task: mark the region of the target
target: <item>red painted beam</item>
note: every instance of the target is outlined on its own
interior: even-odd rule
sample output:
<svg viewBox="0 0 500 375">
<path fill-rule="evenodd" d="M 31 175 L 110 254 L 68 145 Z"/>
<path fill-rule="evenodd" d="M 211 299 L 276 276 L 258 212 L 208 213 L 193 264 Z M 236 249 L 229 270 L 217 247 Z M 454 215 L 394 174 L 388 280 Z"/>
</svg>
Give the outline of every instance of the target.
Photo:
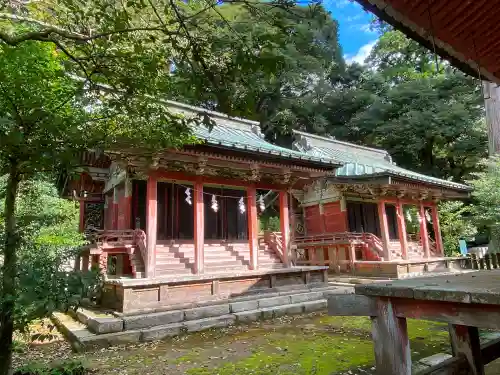
<svg viewBox="0 0 500 375">
<path fill-rule="evenodd" d="M 282 237 L 282 243 L 283 261 L 288 268 L 290 266 L 289 257 L 290 234 L 289 221 L 288 192 L 284 190 L 279 191 L 280 215 L 280 226 Z"/>
<path fill-rule="evenodd" d="M 159 171 L 155 171 L 154 174 L 159 179 L 174 180 L 180 181 L 193 182 L 200 181 L 205 184 L 209 184 L 229 186 L 242 187 L 248 187 L 250 183 L 243 181 L 215 177 L 201 176 L 197 176 L 186 174 L 181 172 Z M 277 184 L 255 183 L 255 187 L 258 189 L 274 190 L 278 190 L 283 189 L 282 185 Z"/>
<path fill-rule="evenodd" d="M 256 202 L 256 190 L 255 186 L 250 186 L 247 190 L 247 213 L 248 229 L 248 233 L 250 252 L 250 269 L 254 270 L 258 269 L 258 255 L 259 251 L 258 236 L 258 220 Z"/>
</svg>

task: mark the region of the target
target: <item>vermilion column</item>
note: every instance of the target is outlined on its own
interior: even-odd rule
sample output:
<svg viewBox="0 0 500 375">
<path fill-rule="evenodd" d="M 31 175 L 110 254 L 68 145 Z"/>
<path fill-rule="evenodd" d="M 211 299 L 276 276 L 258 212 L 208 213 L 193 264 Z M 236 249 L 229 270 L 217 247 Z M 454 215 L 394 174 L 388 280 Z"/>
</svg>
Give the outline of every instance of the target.
<svg viewBox="0 0 500 375">
<path fill-rule="evenodd" d="M 436 204 L 431 207 L 432 217 L 433 227 L 435 235 L 435 240 L 438 253 L 442 256 L 444 256 L 444 249 L 441 232 L 440 227 L 438 211 Z"/>
<path fill-rule="evenodd" d="M 286 266 L 290 267 L 289 257 L 290 239 L 289 216 L 288 199 L 288 195 L 287 191 L 279 191 L 280 213 L 280 227 L 282 238 L 282 242 L 283 260 Z"/>
<path fill-rule="evenodd" d="M 422 202 L 420 202 L 419 206 L 419 210 L 420 232 L 420 236 L 421 242 L 423 249 L 425 258 L 429 258 L 430 254 L 429 242 L 428 238 L 428 234 L 425 215 L 425 208 Z"/>
<path fill-rule="evenodd" d="M 204 210 L 203 189 L 203 185 L 201 180 L 197 180 L 194 184 L 193 200 L 194 218 L 194 251 L 195 249 L 194 269 L 195 273 L 200 274 L 204 272 Z"/>
<path fill-rule="evenodd" d="M 147 278 L 154 278 L 155 274 L 156 262 L 155 257 L 156 249 L 157 227 L 157 177 L 154 175 L 149 175 L 147 182 L 146 203 L 146 211 L 147 215 L 146 222 L 146 233 L 147 255 L 147 260 L 145 260 L 145 269 Z"/>
<path fill-rule="evenodd" d="M 399 201 L 396 206 L 397 213 L 398 231 L 399 238 L 400 242 L 402 258 L 406 260 L 408 257 L 407 251 L 408 247 L 407 240 L 406 226 L 404 214 L 403 204 Z"/>
<path fill-rule="evenodd" d="M 255 186 L 251 186 L 247 188 L 247 207 L 248 234 L 250 253 L 250 269 L 255 271 L 258 267 L 258 227 L 258 223 L 256 201 L 256 190 Z"/>
<path fill-rule="evenodd" d="M 389 237 L 388 224 L 385 206 L 385 201 L 382 200 L 378 202 L 378 211 L 380 226 L 381 234 L 381 238 L 383 245 L 384 260 L 388 261 L 391 260 L 391 255 L 389 249 Z"/>
<path fill-rule="evenodd" d="M 125 181 L 125 189 L 123 201 L 123 229 L 133 229 L 134 227 L 132 220 L 132 182 L 127 178 Z"/>
</svg>

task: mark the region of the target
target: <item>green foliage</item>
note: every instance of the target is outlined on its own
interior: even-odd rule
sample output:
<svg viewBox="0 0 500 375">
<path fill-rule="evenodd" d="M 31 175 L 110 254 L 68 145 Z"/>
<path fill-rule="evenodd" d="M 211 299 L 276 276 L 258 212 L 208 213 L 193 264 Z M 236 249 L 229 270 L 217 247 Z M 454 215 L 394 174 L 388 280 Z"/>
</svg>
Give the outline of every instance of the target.
<svg viewBox="0 0 500 375">
<path fill-rule="evenodd" d="M 54 365 L 50 365 L 37 363 L 28 364 L 19 368 L 14 371 L 14 375 L 83 375 L 88 374 L 91 372 L 82 361 L 74 360 L 69 360 Z"/>
<path fill-rule="evenodd" d="M 474 179 L 470 180 L 469 182 L 474 188 L 472 195 L 476 202 L 476 204 L 472 212 L 474 219 L 478 225 L 492 226 L 498 226 L 500 223 L 500 157 L 491 157 L 482 161 L 483 171 L 474 173 Z"/>
<path fill-rule="evenodd" d="M 254 119 L 260 121 L 268 137 L 273 139 L 290 133 L 299 118 L 308 118 L 308 128 L 314 131 L 321 131 L 325 124 L 321 117 L 313 115 L 314 104 L 317 100 L 316 88 L 333 76 L 340 76 L 345 68 L 338 42 L 338 26 L 322 6 L 298 6 L 290 8 L 272 7 L 265 3 L 255 5 L 225 4 L 206 14 L 196 26 L 203 45 L 203 55 L 209 63 L 215 77 L 226 85 L 214 87 L 208 84 L 209 76 L 204 77 L 205 83 L 192 74 L 193 64 L 177 62 L 175 74 L 177 98 L 233 115 Z"/>
<path fill-rule="evenodd" d="M 275 216 L 262 216 L 259 218 L 260 222 L 260 229 L 263 231 L 268 231 L 279 232 L 280 230 L 280 221 L 279 217 Z"/>
<path fill-rule="evenodd" d="M 16 329 L 24 330 L 31 321 L 48 315 L 58 308 L 64 310 L 77 307 L 83 298 L 92 297 L 100 280 L 95 272 L 82 273 L 73 271 L 71 265 L 78 251 L 78 247 L 84 244 L 83 236 L 78 231 L 79 211 L 74 202 L 60 198 L 54 185 L 42 178 L 24 181 L 20 184 L 16 217 L 18 225 L 19 261 L 17 281 L 16 306 L 14 316 Z M 6 180 L 5 176 L 0 178 L 0 241 L 4 242 L 4 201 Z"/>
<path fill-rule="evenodd" d="M 457 201 L 448 201 L 439 204 L 439 212 L 441 232 L 445 254 L 447 256 L 451 256 L 456 255 L 459 251 L 459 239 L 469 240 L 473 238 L 477 231 L 475 227 L 468 217 L 470 216 L 471 206 L 467 206 L 463 202 Z"/>
</svg>

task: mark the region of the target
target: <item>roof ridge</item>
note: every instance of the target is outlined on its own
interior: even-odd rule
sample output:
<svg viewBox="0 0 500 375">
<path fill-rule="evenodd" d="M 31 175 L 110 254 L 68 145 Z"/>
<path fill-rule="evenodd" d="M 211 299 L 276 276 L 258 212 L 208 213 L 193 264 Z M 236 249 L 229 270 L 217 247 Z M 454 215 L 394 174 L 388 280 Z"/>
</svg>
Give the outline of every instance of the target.
<svg viewBox="0 0 500 375">
<path fill-rule="evenodd" d="M 224 113 L 211 110 L 201 107 L 183 103 L 171 100 L 165 100 L 165 103 L 169 105 L 169 107 L 174 107 L 195 112 L 204 113 L 217 117 L 228 120 L 241 123 L 247 125 L 252 126 L 256 126 L 256 125 L 260 127 L 260 122 L 243 118 L 230 116 Z"/>
<path fill-rule="evenodd" d="M 382 154 L 385 156 L 389 156 L 392 159 L 391 155 L 385 150 L 371 147 L 364 146 L 349 142 L 339 140 L 334 138 L 330 138 L 297 130 L 293 130 L 294 133 L 302 135 L 307 137 L 316 138 L 322 140 L 328 141 L 329 142 L 341 144 L 347 146 L 365 150 L 372 151 Z"/>
</svg>

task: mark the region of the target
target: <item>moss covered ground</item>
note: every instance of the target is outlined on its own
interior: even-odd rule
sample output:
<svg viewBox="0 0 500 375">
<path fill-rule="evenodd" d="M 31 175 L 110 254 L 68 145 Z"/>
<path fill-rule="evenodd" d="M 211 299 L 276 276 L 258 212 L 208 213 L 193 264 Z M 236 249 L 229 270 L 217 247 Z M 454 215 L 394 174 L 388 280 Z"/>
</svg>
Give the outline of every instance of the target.
<svg viewBox="0 0 500 375">
<path fill-rule="evenodd" d="M 321 314 L 315 315 L 282 318 L 271 321 L 259 322 L 249 326 L 241 326 L 204 332 L 152 343 L 123 346 L 100 350 L 92 353 L 73 354 L 65 343 L 61 342 L 32 346 L 15 355 L 18 363 L 34 360 L 49 361 L 56 359 L 81 359 L 99 375 L 118 374 L 143 375 L 147 374 L 228 375 L 250 374 L 257 375 L 297 375 L 368 374 L 373 373 L 373 348 L 370 334 L 371 326 L 369 319 L 360 317 L 331 317 Z M 421 321 L 409 321 L 409 333 L 412 351 L 412 358 L 416 359 L 448 350 L 449 346 L 446 325 Z"/>
</svg>

